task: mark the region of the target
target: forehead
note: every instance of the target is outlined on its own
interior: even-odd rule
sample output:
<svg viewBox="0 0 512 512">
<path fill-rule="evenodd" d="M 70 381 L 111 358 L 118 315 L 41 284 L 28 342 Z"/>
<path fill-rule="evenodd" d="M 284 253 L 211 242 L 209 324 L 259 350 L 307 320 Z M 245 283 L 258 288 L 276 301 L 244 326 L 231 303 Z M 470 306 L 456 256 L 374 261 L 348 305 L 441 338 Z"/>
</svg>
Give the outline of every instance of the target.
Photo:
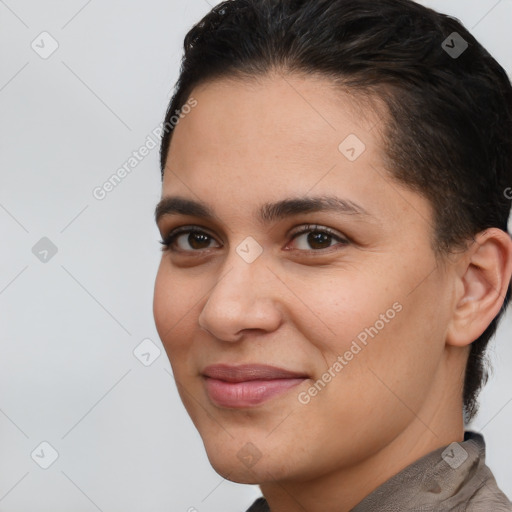
<svg viewBox="0 0 512 512">
<path fill-rule="evenodd" d="M 192 168 L 197 165 L 213 167 L 221 163 L 223 167 L 239 166 L 245 171 L 255 166 L 262 172 L 268 168 L 280 173 L 285 173 L 289 164 L 294 172 L 294 180 L 304 178 L 302 170 L 318 171 L 329 158 L 334 165 L 341 157 L 339 145 L 349 136 L 355 141 L 359 140 L 357 151 L 364 147 L 366 153 L 382 151 L 379 124 L 382 114 L 369 107 L 364 107 L 357 95 L 345 92 L 325 78 L 314 76 L 282 75 L 275 74 L 250 80 L 224 79 L 206 83 L 194 89 L 189 96 L 197 102 L 197 106 L 181 118 L 174 130 L 168 154 L 167 166 L 173 168 Z"/>
<path fill-rule="evenodd" d="M 394 216 L 422 198 L 416 194 L 404 200 L 409 191 L 396 195 L 400 185 L 390 186 L 391 177 L 384 166 L 384 150 L 382 130 L 384 116 L 374 105 L 361 101 L 361 97 L 336 87 L 326 78 L 283 75 L 274 75 L 256 80 L 219 80 L 206 83 L 193 90 L 190 96 L 197 102 L 196 106 L 180 120 L 173 133 L 164 174 L 163 196 L 178 195 L 213 205 L 228 216 L 239 216 L 243 211 L 254 212 L 260 205 L 287 197 L 334 194 L 362 205 L 372 214 Z M 415 210 L 429 207 L 413 205 Z"/>
</svg>

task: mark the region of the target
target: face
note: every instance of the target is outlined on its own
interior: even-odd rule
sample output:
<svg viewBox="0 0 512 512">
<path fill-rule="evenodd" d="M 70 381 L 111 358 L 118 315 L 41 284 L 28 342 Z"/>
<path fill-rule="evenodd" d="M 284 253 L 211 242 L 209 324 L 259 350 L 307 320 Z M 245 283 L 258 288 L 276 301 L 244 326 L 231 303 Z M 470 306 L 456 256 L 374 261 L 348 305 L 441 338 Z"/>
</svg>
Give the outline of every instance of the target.
<svg viewBox="0 0 512 512">
<path fill-rule="evenodd" d="M 191 93 L 197 103 L 176 126 L 167 158 L 158 223 L 165 245 L 155 285 L 154 312 L 157 329 L 168 354 L 181 398 L 204 443 L 210 463 L 225 478 L 246 483 L 310 478 L 357 464 L 418 425 L 418 418 L 433 412 L 445 348 L 445 334 L 453 291 L 431 248 L 432 212 L 426 199 L 393 181 L 385 167 L 379 113 L 354 101 L 353 95 L 337 90 L 325 79 L 289 75 L 267 77 L 256 82 L 223 80 L 205 84 Z M 274 368 L 250 368 L 241 365 L 266 365 Z"/>
</svg>

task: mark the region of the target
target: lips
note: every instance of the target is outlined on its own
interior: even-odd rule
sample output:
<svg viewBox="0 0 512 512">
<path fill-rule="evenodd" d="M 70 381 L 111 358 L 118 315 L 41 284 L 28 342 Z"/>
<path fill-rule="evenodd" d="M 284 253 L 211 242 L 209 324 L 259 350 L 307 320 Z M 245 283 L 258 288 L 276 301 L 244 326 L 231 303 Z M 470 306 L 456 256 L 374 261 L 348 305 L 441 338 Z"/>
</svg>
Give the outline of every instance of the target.
<svg viewBox="0 0 512 512">
<path fill-rule="evenodd" d="M 204 376 L 228 382 L 241 382 L 257 380 L 291 379 L 298 378 L 309 378 L 306 374 L 287 370 L 269 365 L 250 364 L 233 366 L 222 364 L 215 365 L 207 366 L 203 371 Z"/>
<path fill-rule="evenodd" d="M 256 406 L 278 395 L 282 394 L 310 378 L 305 374 L 267 365 L 248 365 L 232 366 L 220 364 L 206 367 L 202 373 L 207 394 L 211 402 L 220 407 L 233 408 L 244 408 Z"/>
</svg>

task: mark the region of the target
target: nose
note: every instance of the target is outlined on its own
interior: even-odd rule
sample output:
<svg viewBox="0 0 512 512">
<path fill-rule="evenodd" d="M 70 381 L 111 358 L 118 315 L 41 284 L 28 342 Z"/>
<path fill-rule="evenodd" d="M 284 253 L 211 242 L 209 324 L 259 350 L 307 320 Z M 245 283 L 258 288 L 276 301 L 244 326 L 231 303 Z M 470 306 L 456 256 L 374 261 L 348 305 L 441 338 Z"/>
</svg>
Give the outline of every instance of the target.
<svg viewBox="0 0 512 512">
<path fill-rule="evenodd" d="M 249 330 L 256 330 L 266 332 L 270 332 L 278 328 L 282 320 L 281 314 L 278 303 L 280 281 L 267 266 L 265 260 L 261 256 L 250 264 L 244 261 L 235 251 L 223 267 L 223 272 L 218 277 L 198 318 L 199 326 L 208 332 L 214 337 L 226 341 L 238 341 Z"/>
</svg>

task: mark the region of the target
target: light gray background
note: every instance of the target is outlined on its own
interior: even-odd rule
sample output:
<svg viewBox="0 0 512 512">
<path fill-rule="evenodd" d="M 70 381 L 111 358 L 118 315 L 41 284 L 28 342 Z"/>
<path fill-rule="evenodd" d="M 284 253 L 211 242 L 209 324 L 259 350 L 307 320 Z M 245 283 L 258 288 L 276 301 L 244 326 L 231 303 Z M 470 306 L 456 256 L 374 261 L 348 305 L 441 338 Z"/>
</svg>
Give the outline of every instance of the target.
<svg viewBox="0 0 512 512">
<path fill-rule="evenodd" d="M 178 73 L 183 38 L 188 28 L 211 8 L 206 0 L 107 0 L 32 1 L 0 0 L 0 245 L 0 510 L 5 512 L 186 511 L 193 507 L 200 512 L 243 512 L 259 493 L 258 487 L 240 485 L 224 480 L 210 468 L 199 436 L 179 400 L 169 365 L 157 336 L 152 317 L 152 289 L 160 253 L 153 212 L 161 190 L 156 148 L 102 201 L 93 198 L 93 187 L 100 186 L 143 144 L 162 118 Z M 512 497 L 510 428 L 512 424 L 512 323 L 509 313 L 490 349 L 496 372 L 481 396 L 483 407 L 472 427 L 486 436 L 489 464 L 503 490 Z M 437 0 L 424 3 L 459 17 L 510 73 L 512 69 L 512 0 Z M 43 60 L 30 45 L 45 30 L 58 42 L 58 50 Z M 41 237 L 48 237 L 59 251 L 44 264 L 31 251 Z M 152 358 L 160 347 L 162 355 L 146 367 L 132 353 L 147 338 L 153 341 Z M 39 443 L 48 441 L 58 453 L 58 459 L 45 471 L 37 463 L 50 462 L 51 452 Z M 44 44 L 47 52 L 51 43 L 47 37 Z"/>
</svg>

